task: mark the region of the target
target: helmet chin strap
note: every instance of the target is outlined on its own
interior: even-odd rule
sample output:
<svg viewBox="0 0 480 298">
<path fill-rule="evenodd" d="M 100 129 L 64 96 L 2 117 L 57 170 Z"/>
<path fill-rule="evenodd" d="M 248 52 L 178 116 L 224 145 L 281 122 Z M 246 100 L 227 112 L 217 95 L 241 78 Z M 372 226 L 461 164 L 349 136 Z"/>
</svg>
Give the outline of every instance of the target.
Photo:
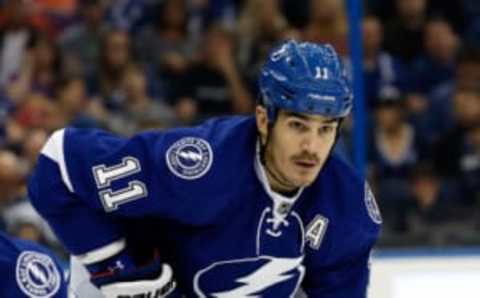
<svg viewBox="0 0 480 298">
<path fill-rule="evenodd" d="M 290 188 L 292 186 L 287 184 L 284 181 L 285 179 L 275 172 L 276 171 L 270 167 L 272 166 L 268 164 L 266 158 L 266 152 L 267 147 L 271 140 L 271 137 L 274 124 L 276 119 L 273 121 L 268 121 L 267 134 L 266 140 L 264 145 L 261 141 L 260 144 L 260 160 L 269 176 L 273 178 L 276 182 L 286 189 Z M 289 193 L 294 192 L 292 193 L 296 193 L 298 189 L 298 187 L 287 192 Z"/>
</svg>

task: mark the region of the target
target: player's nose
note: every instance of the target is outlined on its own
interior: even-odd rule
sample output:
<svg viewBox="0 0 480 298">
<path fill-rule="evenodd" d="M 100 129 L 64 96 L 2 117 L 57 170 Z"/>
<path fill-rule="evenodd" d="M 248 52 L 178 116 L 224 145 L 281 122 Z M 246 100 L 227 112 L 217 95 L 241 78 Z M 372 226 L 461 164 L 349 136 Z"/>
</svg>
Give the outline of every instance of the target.
<svg viewBox="0 0 480 298">
<path fill-rule="evenodd" d="M 321 140 L 320 139 L 315 133 L 309 133 L 305 135 L 304 136 L 300 144 L 302 151 L 311 152 L 315 152 L 319 149 Z"/>
</svg>

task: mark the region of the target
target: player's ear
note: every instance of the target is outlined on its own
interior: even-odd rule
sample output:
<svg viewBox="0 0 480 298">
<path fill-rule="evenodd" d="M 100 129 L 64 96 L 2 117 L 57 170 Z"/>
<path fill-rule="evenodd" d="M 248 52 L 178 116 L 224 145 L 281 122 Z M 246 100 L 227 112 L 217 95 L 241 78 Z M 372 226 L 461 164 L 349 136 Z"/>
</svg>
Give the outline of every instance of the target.
<svg viewBox="0 0 480 298">
<path fill-rule="evenodd" d="M 268 117 L 266 108 L 260 105 L 258 105 L 257 104 L 255 113 L 256 115 L 256 120 L 257 128 L 259 132 L 261 139 L 262 144 L 266 144 L 265 143 L 267 139 L 268 129 Z"/>
</svg>

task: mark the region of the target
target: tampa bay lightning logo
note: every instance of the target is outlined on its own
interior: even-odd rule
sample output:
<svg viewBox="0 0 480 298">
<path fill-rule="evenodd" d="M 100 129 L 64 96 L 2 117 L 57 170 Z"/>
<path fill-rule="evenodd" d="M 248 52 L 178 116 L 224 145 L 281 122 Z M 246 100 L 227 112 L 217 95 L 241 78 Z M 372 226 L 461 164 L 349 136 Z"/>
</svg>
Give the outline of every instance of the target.
<svg viewBox="0 0 480 298">
<path fill-rule="evenodd" d="M 43 298 L 52 297 L 59 289 L 61 282 L 61 276 L 52 259 L 47 255 L 31 251 L 23 251 L 17 259 L 16 272 L 16 277 L 18 286 L 28 297 L 37 298 Z"/>
<path fill-rule="evenodd" d="M 174 143 L 166 152 L 166 159 L 168 167 L 172 173 L 181 178 L 191 180 L 199 178 L 206 174 L 210 168 L 213 160 L 212 150 L 209 143 L 203 139 L 194 137 L 185 137 Z"/>
<path fill-rule="evenodd" d="M 203 298 L 253 298 L 288 297 L 293 298 L 300 285 L 306 271 L 302 264 L 304 256 L 303 224 L 297 213 L 293 212 L 285 219 L 286 224 L 277 234 L 268 232 L 272 226 L 272 212 L 271 208 L 266 208 L 261 215 L 257 231 L 256 256 L 250 258 L 229 260 L 214 263 L 198 272 L 194 279 L 194 289 L 197 296 Z M 291 241 L 297 238 L 301 241 Z"/>
<path fill-rule="evenodd" d="M 301 265 L 303 258 L 276 258 L 268 256 L 262 256 L 255 258 L 221 262 L 216 263 L 205 269 L 198 275 L 195 284 L 198 297 L 232 298 L 249 297 L 247 298 L 260 297 L 292 297 L 301 282 L 304 273 L 304 269 Z M 207 282 L 216 279 L 215 283 Z M 287 293 L 282 295 L 278 293 Z"/>
<path fill-rule="evenodd" d="M 373 193 L 370 187 L 366 181 L 364 188 L 365 186 L 364 196 L 365 204 L 367 208 L 368 213 L 373 222 L 377 224 L 381 224 L 382 222 L 381 212 L 380 211 L 378 205 L 376 201 Z"/>
</svg>

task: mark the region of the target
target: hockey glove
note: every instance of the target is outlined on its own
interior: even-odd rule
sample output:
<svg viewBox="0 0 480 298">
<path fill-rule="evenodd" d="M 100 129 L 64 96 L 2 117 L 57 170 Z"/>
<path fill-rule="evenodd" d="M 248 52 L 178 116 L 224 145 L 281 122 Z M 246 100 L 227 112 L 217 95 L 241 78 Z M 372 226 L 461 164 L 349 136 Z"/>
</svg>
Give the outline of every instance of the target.
<svg viewBox="0 0 480 298">
<path fill-rule="evenodd" d="M 93 276 L 91 280 L 100 290 L 105 298 L 122 298 L 149 297 L 162 298 L 167 296 L 174 291 L 176 284 L 173 278 L 173 273 L 171 267 L 167 264 L 163 264 L 158 260 L 146 266 L 134 269 L 117 271 L 110 272 Z"/>
</svg>

